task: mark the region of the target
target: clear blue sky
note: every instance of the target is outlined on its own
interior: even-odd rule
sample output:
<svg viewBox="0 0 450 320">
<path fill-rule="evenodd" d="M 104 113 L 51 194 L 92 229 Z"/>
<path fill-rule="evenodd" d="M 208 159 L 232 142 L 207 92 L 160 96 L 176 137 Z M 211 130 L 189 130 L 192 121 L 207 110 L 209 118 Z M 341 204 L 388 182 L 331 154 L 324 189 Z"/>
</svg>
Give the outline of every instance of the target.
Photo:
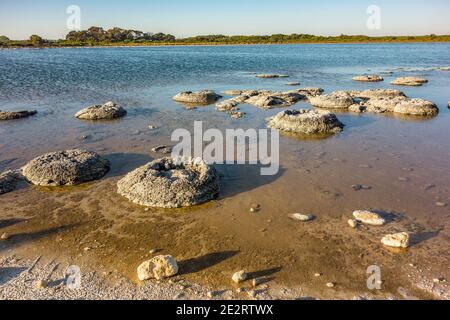
<svg viewBox="0 0 450 320">
<path fill-rule="evenodd" d="M 450 34 L 450 0 L 307 0 L 166 0 L 162 1 L 152 0 L 90 0 L 0 0 L 0 35 L 5 35 L 13 39 L 21 39 L 28 38 L 30 34 L 38 34 L 49 39 L 62 38 L 68 31 L 66 25 L 67 16 L 66 9 L 71 4 L 81 7 L 82 29 L 94 25 L 107 28 L 117 26 L 145 31 L 171 33 L 178 37 L 205 34 L 239 34 L 308 33 L 320 35 L 354 34 L 385 35 Z M 365 26 L 368 16 L 366 12 L 368 5 L 379 5 L 382 11 L 381 30 L 370 30 Z"/>
</svg>

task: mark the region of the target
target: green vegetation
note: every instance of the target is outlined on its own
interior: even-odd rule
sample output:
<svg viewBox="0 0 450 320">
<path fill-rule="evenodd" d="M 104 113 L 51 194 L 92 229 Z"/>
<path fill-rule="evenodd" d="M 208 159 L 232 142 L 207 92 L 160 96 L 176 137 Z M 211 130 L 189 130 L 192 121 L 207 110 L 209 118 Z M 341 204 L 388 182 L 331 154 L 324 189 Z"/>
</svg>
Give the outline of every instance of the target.
<svg viewBox="0 0 450 320">
<path fill-rule="evenodd" d="M 32 35 L 29 40 L 21 41 L 11 40 L 4 36 L 0 36 L 0 47 L 70 47 L 93 46 L 140 46 L 163 45 L 226 45 L 249 44 L 291 44 L 314 43 L 343 43 L 398 42 L 450 42 L 450 35 L 401 36 L 392 36 L 372 37 L 361 35 L 319 36 L 304 34 L 296 34 L 286 35 L 280 34 L 256 36 L 247 36 L 239 35 L 235 36 L 215 35 L 208 35 L 176 39 L 173 35 L 161 33 L 154 34 L 140 31 L 117 28 L 106 30 L 100 27 L 92 27 L 87 30 L 79 31 L 72 31 L 68 33 L 65 39 L 57 40 L 45 40 L 36 35 Z"/>
</svg>

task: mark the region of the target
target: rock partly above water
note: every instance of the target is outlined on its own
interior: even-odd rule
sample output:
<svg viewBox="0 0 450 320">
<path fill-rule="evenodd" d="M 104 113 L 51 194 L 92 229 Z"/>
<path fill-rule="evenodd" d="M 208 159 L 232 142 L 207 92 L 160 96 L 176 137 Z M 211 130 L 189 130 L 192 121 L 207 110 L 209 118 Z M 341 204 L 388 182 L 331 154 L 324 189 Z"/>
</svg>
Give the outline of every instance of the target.
<svg viewBox="0 0 450 320">
<path fill-rule="evenodd" d="M 423 78 L 417 77 L 399 77 L 391 82 L 392 85 L 411 86 L 422 86 L 423 84 L 428 82 L 428 80 Z"/>
<path fill-rule="evenodd" d="M 75 118 L 86 120 L 109 120 L 119 118 L 125 116 L 127 113 L 127 111 L 113 102 L 108 102 L 102 105 L 94 105 L 81 110 L 75 114 Z"/>
<path fill-rule="evenodd" d="M 7 171 L 5 172 L 0 174 L 0 195 L 3 194 L 13 191 L 15 189 L 17 180 L 17 173 L 12 171 Z"/>
<path fill-rule="evenodd" d="M 168 255 L 161 255 L 144 262 L 138 267 L 137 272 L 139 280 L 142 281 L 153 279 L 159 280 L 171 277 L 177 274 L 179 270 L 178 265 L 176 261 L 172 256 Z"/>
<path fill-rule="evenodd" d="M 131 172 L 118 182 L 118 193 L 135 203 L 143 206 L 167 208 L 175 208 L 191 206 L 203 203 L 212 200 L 218 195 L 219 191 L 218 175 L 215 169 L 206 164 L 204 161 L 198 158 L 163 158 L 147 164 Z"/>
<path fill-rule="evenodd" d="M 394 109 L 394 113 L 409 115 L 420 116 L 434 116 L 438 114 L 439 110 L 437 106 L 432 102 L 421 99 L 408 99 L 403 101 L 402 101 L 396 105 Z"/>
<path fill-rule="evenodd" d="M 278 74 L 259 74 L 255 76 L 258 78 L 264 78 L 266 79 L 271 78 L 286 78 L 290 77 L 288 75 Z"/>
<path fill-rule="evenodd" d="M 348 93 L 354 97 L 354 98 L 369 99 L 379 99 L 377 98 L 387 99 L 399 97 L 405 97 L 406 99 L 406 96 L 402 91 L 390 89 L 368 89 L 370 90 L 358 91 L 351 91 Z"/>
<path fill-rule="evenodd" d="M 384 81 L 384 78 L 378 75 L 363 75 L 361 76 L 356 76 L 352 78 L 353 81 L 364 82 L 380 82 Z"/>
<path fill-rule="evenodd" d="M 353 212 L 353 215 L 356 220 L 364 224 L 376 226 L 381 226 L 385 224 L 386 224 L 386 220 L 379 214 L 378 213 L 364 210 L 358 210 Z"/>
<path fill-rule="evenodd" d="M 325 95 L 321 95 L 314 97 L 309 98 L 309 102 L 315 107 L 319 108 L 336 109 L 348 109 L 352 105 L 356 103 L 352 96 L 348 92 L 344 91 L 337 91 L 330 94 Z"/>
<path fill-rule="evenodd" d="M 383 237 L 381 241 L 383 245 L 390 247 L 399 248 L 405 248 L 409 247 L 410 242 L 410 238 L 408 233 L 404 232 L 400 233 L 387 235 Z"/>
<path fill-rule="evenodd" d="M 94 152 L 87 151 L 78 149 L 49 153 L 36 158 L 32 160 L 22 168 L 22 172 L 26 179 L 35 185 L 46 186 L 61 186 L 68 185 L 70 186 L 102 178 L 110 170 L 110 165 L 109 161 L 103 158 Z"/>
<path fill-rule="evenodd" d="M 319 110 L 305 110 L 286 110 L 267 120 L 267 126 L 271 128 L 287 132 L 303 134 L 331 134 L 341 132 L 344 126 L 337 118 L 335 115 L 327 111 Z"/>
<path fill-rule="evenodd" d="M 185 92 L 182 92 L 178 94 L 173 97 L 173 100 L 178 102 L 190 104 L 210 104 L 215 102 L 221 98 L 223 97 L 210 90 L 201 90 L 203 91 L 193 92 L 189 91 Z"/>
<path fill-rule="evenodd" d="M 0 111 L 0 121 L 5 120 L 11 120 L 23 118 L 31 116 L 36 114 L 38 112 L 35 110 L 31 111 Z"/>
</svg>

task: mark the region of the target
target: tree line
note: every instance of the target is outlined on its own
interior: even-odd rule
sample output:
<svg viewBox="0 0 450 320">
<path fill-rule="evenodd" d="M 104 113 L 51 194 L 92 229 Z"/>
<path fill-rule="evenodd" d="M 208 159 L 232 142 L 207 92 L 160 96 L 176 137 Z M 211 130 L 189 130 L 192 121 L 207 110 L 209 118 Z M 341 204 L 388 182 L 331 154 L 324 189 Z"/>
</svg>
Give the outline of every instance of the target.
<svg viewBox="0 0 450 320">
<path fill-rule="evenodd" d="M 128 29 L 124 29 L 116 27 L 106 30 L 100 27 L 93 26 L 86 30 L 69 32 L 64 39 L 56 40 L 47 40 L 37 35 L 33 35 L 27 40 L 18 41 L 12 40 L 5 36 L 0 36 L 0 47 L 47 47 L 80 46 L 141 45 L 152 45 L 165 44 L 172 45 L 195 44 L 279 44 L 304 43 L 354 43 L 377 42 L 450 42 L 450 35 L 403 36 L 393 36 L 371 37 L 362 35 L 319 36 L 307 34 L 293 34 L 289 35 L 281 34 L 251 36 L 239 35 L 234 36 L 218 35 L 206 35 L 183 38 L 177 38 L 170 34 L 145 32 L 137 30 Z"/>
</svg>

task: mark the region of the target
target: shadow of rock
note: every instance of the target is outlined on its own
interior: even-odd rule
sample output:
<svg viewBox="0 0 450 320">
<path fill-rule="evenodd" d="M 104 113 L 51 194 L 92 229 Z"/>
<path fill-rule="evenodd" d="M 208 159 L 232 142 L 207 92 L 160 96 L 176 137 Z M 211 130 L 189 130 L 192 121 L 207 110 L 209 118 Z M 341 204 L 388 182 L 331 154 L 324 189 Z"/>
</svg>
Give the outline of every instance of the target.
<svg viewBox="0 0 450 320">
<path fill-rule="evenodd" d="M 410 246 L 414 246 L 438 236 L 441 230 L 436 230 L 438 231 L 434 231 L 415 233 L 410 235 Z"/>
<path fill-rule="evenodd" d="M 105 156 L 111 163 L 111 169 L 107 176 L 107 177 L 111 177 L 122 176 L 147 163 L 153 160 L 148 154 L 126 153 L 114 153 Z"/>
<path fill-rule="evenodd" d="M 6 219 L 0 220 L 0 229 L 3 228 L 5 228 L 28 220 L 24 219 L 10 218 L 12 219 Z"/>
<path fill-rule="evenodd" d="M 270 176 L 263 176 L 260 171 L 263 166 L 259 165 L 247 165 L 213 165 L 218 171 L 221 176 L 220 181 L 220 192 L 219 199 L 230 197 L 241 193 L 246 192 L 271 183 L 276 180 L 284 174 L 285 169 L 281 167 L 276 175 Z"/>
<path fill-rule="evenodd" d="M 6 284 L 10 281 L 20 276 L 21 273 L 27 270 L 27 268 L 23 267 L 3 267 L 5 268 L 0 268 L 0 286 Z"/>
<path fill-rule="evenodd" d="M 268 282 L 274 279 L 273 278 L 266 278 L 269 276 L 279 272 L 280 270 L 281 272 L 282 267 L 274 267 L 276 268 L 272 268 L 248 273 L 248 279 L 264 278 L 264 282 Z"/>
<path fill-rule="evenodd" d="M 223 252 L 219 252 L 211 253 L 198 257 L 186 260 L 181 261 L 178 263 L 180 271 L 179 273 L 184 275 L 199 272 L 211 267 L 231 258 L 239 253 L 239 251 L 225 251 Z"/>
</svg>

